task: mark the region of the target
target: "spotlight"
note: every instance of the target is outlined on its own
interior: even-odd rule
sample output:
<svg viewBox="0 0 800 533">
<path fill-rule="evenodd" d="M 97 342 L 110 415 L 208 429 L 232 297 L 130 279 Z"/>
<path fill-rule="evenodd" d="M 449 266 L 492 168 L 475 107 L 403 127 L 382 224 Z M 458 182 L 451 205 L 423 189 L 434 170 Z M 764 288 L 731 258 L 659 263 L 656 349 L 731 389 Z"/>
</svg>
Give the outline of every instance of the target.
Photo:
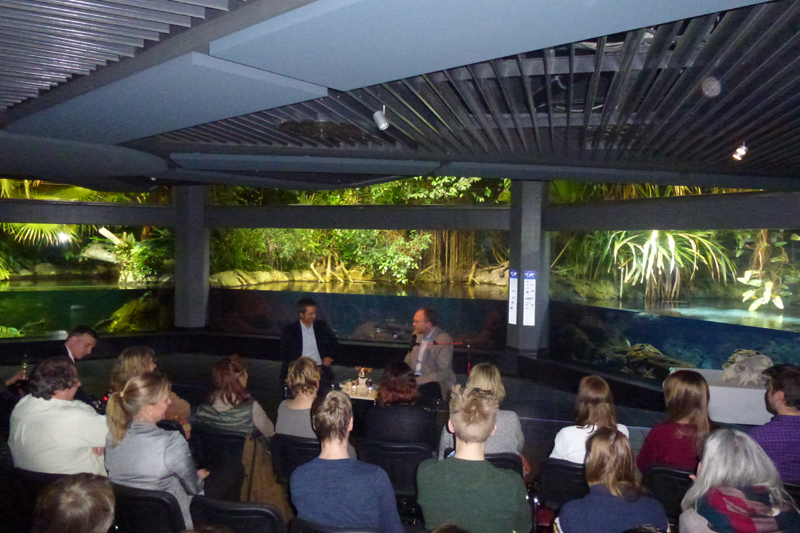
<svg viewBox="0 0 800 533">
<path fill-rule="evenodd" d="M 748 148 L 744 145 L 746 144 L 744 143 L 739 147 L 738 147 L 733 155 L 733 158 L 737 160 L 741 161 L 744 155 L 748 152 Z"/>
<path fill-rule="evenodd" d="M 373 119 L 377 127 L 381 130 L 386 130 L 390 125 L 390 124 L 385 114 L 385 106 L 383 106 L 383 110 L 376 111 L 373 115 Z"/>
<path fill-rule="evenodd" d="M 64 232 L 60 232 L 58 236 L 58 238 L 59 242 L 64 243 L 70 242 L 71 238 L 68 234 Z"/>
</svg>

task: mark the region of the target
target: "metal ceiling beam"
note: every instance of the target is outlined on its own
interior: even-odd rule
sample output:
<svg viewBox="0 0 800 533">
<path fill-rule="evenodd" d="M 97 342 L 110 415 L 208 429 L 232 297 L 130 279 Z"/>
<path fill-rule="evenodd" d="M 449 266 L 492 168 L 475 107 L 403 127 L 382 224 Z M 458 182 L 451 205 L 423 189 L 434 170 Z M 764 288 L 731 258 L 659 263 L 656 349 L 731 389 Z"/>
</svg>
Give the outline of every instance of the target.
<svg viewBox="0 0 800 533">
<path fill-rule="evenodd" d="M 176 211 L 170 206 L 128 205 L 108 203 L 73 202 L 57 202 L 33 200 L 0 199 L 0 223 L 73 224 L 112 225 L 133 226 L 174 226 Z"/>
</svg>

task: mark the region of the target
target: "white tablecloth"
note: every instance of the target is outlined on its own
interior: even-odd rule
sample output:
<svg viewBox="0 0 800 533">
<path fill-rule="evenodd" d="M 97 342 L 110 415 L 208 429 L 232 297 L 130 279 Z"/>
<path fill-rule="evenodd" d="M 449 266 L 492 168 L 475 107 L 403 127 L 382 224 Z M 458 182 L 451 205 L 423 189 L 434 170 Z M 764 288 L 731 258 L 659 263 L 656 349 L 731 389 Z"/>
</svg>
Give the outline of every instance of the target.
<svg viewBox="0 0 800 533">
<path fill-rule="evenodd" d="M 711 419 L 716 422 L 722 423 L 756 425 L 762 425 L 770 421 L 773 415 L 767 411 L 765 400 L 765 387 L 763 383 L 755 386 L 751 384 L 744 386 L 739 386 L 737 382 L 726 382 L 722 380 L 722 370 L 702 369 L 691 369 L 703 375 L 709 384 L 710 392 L 709 414 Z"/>
</svg>

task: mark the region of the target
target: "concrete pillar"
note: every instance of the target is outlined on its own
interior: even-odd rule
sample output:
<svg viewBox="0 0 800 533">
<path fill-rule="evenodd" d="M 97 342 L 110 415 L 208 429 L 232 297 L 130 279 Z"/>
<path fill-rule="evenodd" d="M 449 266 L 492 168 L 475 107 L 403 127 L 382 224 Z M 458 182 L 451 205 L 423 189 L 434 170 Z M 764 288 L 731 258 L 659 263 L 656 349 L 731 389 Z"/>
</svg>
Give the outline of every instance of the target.
<svg viewBox="0 0 800 533">
<path fill-rule="evenodd" d="M 207 186 L 174 186 L 173 191 L 173 199 L 176 210 L 175 239 L 175 326 L 183 328 L 202 328 L 206 326 L 209 280 L 209 231 L 205 226 L 204 220 L 207 191 Z"/>
<path fill-rule="evenodd" d="M 511 187 L 511 205 L 509 235 L 510 249 L 510 268 L 512 275 L 516 270 L 517 280 L 516 313 L 512 309 L 514 279 L 509 280 L 509 320 L 507 338 L 507 346 L 521 355 L 535 357 L 538 351 L 547 347 L 550 247 L 548 234 L 542 230 L 542 214 L 547 201 L 549 182 L 514 180 Z M 529 290 L 534 288 L 535 277 L 535 297 L 526 300 L 526 286 Z"/>
</svg>

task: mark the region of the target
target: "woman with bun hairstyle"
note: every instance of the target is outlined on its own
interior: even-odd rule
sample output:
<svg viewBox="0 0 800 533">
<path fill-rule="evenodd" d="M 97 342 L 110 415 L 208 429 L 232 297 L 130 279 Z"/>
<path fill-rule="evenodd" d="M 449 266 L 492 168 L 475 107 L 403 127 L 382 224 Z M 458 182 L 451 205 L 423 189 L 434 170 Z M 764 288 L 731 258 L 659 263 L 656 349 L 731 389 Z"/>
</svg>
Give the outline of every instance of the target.
<svg viewBox="0 0 800 533">
<path fill-rule="evenodd" d="M 180 506 L 187 529 L 193 528 L 189 507 L 192 495 L 203 494 L 204 479 L 209 475 L 209 471 L 196 469 L 188 444 L 179 432 L 160 429 L 156 424 L 163 419 L 170 404 L 170 380 L 163 375 L 152 371 L 128 380 L 121 392 L 116 392 L 109 398 L 106 417 L 109 430 L 106 445 L 106 467 L 110 478 L 114 483 L 139 489 L 164 491 L 174 495 Z"/>
</svg>

